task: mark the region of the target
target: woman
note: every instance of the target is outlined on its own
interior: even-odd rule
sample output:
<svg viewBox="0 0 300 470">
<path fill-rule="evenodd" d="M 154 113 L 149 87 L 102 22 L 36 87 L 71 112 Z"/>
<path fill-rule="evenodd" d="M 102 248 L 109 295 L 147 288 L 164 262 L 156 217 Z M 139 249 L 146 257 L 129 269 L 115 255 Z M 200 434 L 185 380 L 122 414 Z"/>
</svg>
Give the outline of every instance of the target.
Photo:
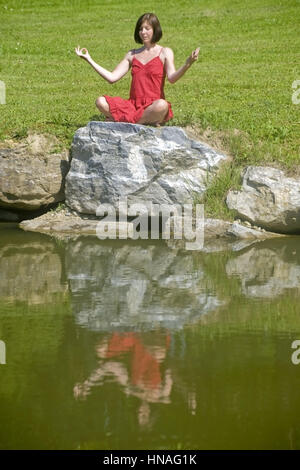
<svg viewBox="0 0 300 470">
<path fill-rule="evenodd" d="M 152 13 L 146 13 L 139 18 L 136 24 L 134 38 L 137 43 L 143 44 L 142 48 L 130 50 L 112 72 L 105 69 L 93 61 L 87 50 L 79 46 L 74 50 L 78 56 L 84 59 L 109 83 L 113 83 L 121 79 L 131 68 L 132 80 L 129 99 L 125 100 L 119 97 L 104 95 L 97 98 L 96 105 L 100 112 L 104 114 L 107 120 L 143 124 L 160 125 L 172 118 L 173 114 L 170 103 L 165 100 L 164 91 L 165 75 L 170 83 L 174 83 L 181 78 L 191 65 L 198 59 L 199 47 L 189 56 L 184 65 L 177 70 L 175 69 L 173 52 L 170 48 L 162 47 L 157 44 L 163 35 L 158 18 Z"/>
</svg>

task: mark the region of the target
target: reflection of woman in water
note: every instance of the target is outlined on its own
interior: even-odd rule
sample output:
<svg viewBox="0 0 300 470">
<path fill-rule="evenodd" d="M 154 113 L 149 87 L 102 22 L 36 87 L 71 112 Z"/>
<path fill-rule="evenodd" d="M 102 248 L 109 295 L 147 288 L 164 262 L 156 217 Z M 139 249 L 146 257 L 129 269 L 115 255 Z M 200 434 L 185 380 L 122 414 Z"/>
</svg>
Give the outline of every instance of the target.
<svg viewBox="0 0 300 470">
<path fill-rule="evenodd" d="M 161 347 L 151 347 L 151 354 L 149 351 L 140 340 L 140 338 L 133 333 L 122 335 L 114 333 L 108 344 L 107 349 L 106 358 L 116 357 L 123 352 L 132 351 L 131 383 L 135 386 L 144 386 L 148 388 L 155 389 L 161 385 L 161 376 L 159 363 L 165 358 L 166 349 Z M 169 336 L 166 337 L 166 348 L 169 346 Z"/>
<path fill-rule="evenodd" d="M 96 349 L 98 355 L 102 360 L 99 366 L 84 383 L 75 385 L 74 390 L 74 394 L 75 398 L 84 398 L 90 393 L 90 389 L 94 386 L 98 386 L 106 375 L 113 375 L 118 383 L 124 387 L 124 392 L 128 395 L 132 395 L 141 399 L 142 403 L 138 411 L 138 417 L 140 425 L 145 425 L 149 422 L 150 412 L 149 403 L 170 403 L 170 395 L 173 383 L 170 369 L 166 370 L 163 379 L 160 369 L 160 364 L 164 361 L 170 342 L 169 334 L 165 337 L 165 346 L 151 346 L 145 347 L 140 338 L 137 334 L 132 332 L 123 334 L 113 333 L 109 341 L 105 340 Z M 126 367 L 123 362 L 109 359 L 118 357 L 126 352 L 131 354 L 131 361 L 130 372 Z"/>
</svg>

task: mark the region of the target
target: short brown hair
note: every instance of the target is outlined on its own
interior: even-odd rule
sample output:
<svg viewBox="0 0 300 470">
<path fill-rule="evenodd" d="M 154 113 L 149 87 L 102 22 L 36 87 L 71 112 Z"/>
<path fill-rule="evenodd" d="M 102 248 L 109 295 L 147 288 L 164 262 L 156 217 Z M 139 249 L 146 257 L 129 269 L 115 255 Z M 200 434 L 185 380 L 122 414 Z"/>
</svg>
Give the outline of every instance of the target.
<svg viewBox="0 0 300 470">
<path fill-rule="evenodd" d="M 153 32 L 152 43 L 158 42 L 161 39 L 162 35 L 162 31 L 159 20 L 158 19 L 156 15 L 152 13 L 146 13 L 142 15 L 141 15 L 137 21 L 134 34 L 134 38 L 136 43 L 138 43 L 142 44 L 143 42 L 140 37 L 139 35 L 139 31 L 141 26 L 143 22 L 147 21 L 151 26 L 153 28 Z"/>
</svg>

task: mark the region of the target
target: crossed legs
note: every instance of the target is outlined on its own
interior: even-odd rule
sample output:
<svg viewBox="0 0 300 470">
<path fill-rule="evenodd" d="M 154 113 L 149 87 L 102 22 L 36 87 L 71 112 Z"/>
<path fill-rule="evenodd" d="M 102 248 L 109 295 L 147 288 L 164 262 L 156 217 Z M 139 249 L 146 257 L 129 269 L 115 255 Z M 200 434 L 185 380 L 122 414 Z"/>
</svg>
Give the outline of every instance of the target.
<svg viewBox="0 0 300 470">
<path fill-rule="evenodd" d="M 166 116 L 168 112 L 168 102 L 162 99 L 158 99 L 146 108 L 142 116 L 137 123 L 140 124 L 145 124 L 158 125 L 163 123 Z M 113 117 L 110 112 L 109 106 L 104 96 L 99 96 L 96 101 L 96 106 L 100 112 L 106 116 L 107 120 L 114 121 Z"/>
</svg>

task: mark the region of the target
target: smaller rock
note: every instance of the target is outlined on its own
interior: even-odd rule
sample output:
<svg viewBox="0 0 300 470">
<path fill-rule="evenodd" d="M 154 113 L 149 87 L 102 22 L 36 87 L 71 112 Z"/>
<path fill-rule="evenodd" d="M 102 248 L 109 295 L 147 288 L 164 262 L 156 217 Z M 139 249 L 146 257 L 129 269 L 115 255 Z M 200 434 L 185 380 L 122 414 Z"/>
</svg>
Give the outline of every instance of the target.
<svg viewBox="0 0 300 470">
<path fill-rule="evenodd" d="M 284 235 L 271 232 L 266 232 L 262 233 L 261 231 L 253 229 L 253 228 L 242 225 L 235 222 L 234 222 L 228 230 L 227 228 L 227 234 L 228 236 L 237 238 L 242 239 L 262 239 L 278 237 L 284 236 Z"/>
<path fill-rule="evenodd" d="M 255 225 L 270 231 L 289 234 L 295 234 L 300 233 L 300 177 L 296 178 L 286 177 L 283 171 L 275 168 L 249 166 L 244 173 L 243 180 L 242 189 L 239 191 L 232 190 L 228 193 L 226 201 L 228 208 L 236 210 L 241 218 Z"/>
<path fill-rule="evenodd" d="M 67 150 L 59 151 L 56 137 L 32 134 L 21 142 L 6 143 L 7 147 L 0 146 L 0 207 L 6 209 L 30 211 L 35 211 L 54 203 L 64 200 L 64 183 L 65 177 L 69 169 L 69 158 Z"/>
</svg>

